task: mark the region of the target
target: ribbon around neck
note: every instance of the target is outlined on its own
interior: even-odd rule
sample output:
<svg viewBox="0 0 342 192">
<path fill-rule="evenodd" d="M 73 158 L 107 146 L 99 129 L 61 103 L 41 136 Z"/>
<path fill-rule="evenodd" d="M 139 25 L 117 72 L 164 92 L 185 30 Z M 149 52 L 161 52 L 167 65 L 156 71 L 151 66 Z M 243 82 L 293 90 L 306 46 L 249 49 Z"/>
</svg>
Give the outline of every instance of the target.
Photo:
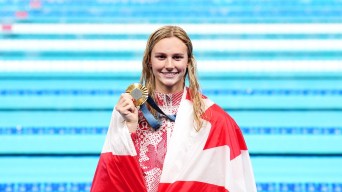
<svg viewBox="0 0 342 192">
<path fill-rule="evenodd" d="M 161 126 L 161 122 L 156 119 L 151 113 L 148 109 L 146 105 L 146 103 L 145 103 L 141 105 L 141 110 L 143 114 L 147 121 L 154 130 L 156 130 Z M 175 122 L 176 116 L 177 115 L 168 115 L 163 112 L 154 101 L 151 97 L 148 97 L 147 99 L 147 103 L 158 112 L 158 118 L 160 115 L 161 114 L 168 118 L 170 121 Z"/>
</svg>

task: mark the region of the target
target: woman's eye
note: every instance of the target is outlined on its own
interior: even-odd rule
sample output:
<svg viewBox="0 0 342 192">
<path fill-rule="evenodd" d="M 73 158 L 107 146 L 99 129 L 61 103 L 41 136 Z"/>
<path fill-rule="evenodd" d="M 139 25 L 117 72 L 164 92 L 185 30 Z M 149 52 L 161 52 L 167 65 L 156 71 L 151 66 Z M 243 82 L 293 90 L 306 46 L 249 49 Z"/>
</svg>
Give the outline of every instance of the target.
<svg viewBox="0 0 342 192">
<path fill-rule="evenodd" d="M 157 55 L 156 58 L 160 59 L 164 59 L 166 57 L 162 55 Z"/>
<path fill-rule="evenodd" d="M 175 56 L 173 57 L 175 60 L 179 60 L 183 58 L 182 56 Z"/>
</svg>

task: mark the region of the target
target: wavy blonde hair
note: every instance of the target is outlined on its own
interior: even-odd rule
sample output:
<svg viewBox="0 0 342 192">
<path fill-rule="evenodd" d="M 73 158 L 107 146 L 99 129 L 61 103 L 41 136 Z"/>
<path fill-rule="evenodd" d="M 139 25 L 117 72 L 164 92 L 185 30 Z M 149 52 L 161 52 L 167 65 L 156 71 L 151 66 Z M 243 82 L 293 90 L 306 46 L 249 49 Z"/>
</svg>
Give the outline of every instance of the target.
<svg viewBox="0 0 342 192">
<path fill-rule="evenodd" d="M 167 38 L 175 37 L 181 40 L 187 47 L 188 60 L 188 64 L 186 73 L 184 77 L 184 87 L 185 85 L 185 80 L 187 75 L 189 83 L 189 95 L 193 103 L 194 119 L 196 126 L 194 127 L 196 131 L 200 130 L 203 124 L 201 116 L 204 112 L 204 103 L 200 92 L 200 88 L 197 77 L 196 62 L 193 53 L 193 48 L 192 43 L 189 37 L 185 31 L 181 27 L 175 26 L 163 26 L 151 34 L 147 42 L 142 63 L 142 74 L 140 80 L 141 83 L 146 86 L 150 94 L 152 97 L 155 90 L 155 78 L 152 71 L 151 66 L 150 68 L 152 50 L 157 43 L 161 40 Z M 152 113 L 156 113 L 152 109 Z"/>
</svg>

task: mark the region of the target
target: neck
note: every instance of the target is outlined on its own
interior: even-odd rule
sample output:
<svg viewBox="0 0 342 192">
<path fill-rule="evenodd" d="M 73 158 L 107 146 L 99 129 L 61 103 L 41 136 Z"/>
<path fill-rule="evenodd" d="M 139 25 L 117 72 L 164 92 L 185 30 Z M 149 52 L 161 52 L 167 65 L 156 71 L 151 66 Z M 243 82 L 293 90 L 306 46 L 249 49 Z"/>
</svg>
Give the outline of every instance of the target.
<svg viewBox="0 0 342 192">
<path fill-rule="evenodd" d="M 175 88 L 177 89 L 169 88 L 171 89 L 165 88 L 156 88 L 156 89 L 155 91 L 160 93 L 167 94 L 171 94 L 178 93 L 182 91 L 183 91 L 184 87 L 180 87 L 182 88 Z"/>
</svg>

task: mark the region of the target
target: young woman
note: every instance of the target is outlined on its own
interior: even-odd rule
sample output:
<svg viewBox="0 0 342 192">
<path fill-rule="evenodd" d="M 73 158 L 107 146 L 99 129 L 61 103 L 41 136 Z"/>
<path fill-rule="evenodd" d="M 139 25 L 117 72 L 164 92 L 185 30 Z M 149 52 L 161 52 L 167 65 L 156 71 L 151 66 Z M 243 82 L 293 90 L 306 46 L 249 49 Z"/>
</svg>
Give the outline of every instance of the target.
<svg viewBox="0 0 342 192">
<path fill-rule="evenodd" d="M 152 33 L 148 40 L 142 64 L 141 84 L 147 88 L 148 96 L 156 105 L 150 103 L 142 105 L 140 109 L 135 102 L 137 98 L 128 93 L 122 94 L 113 112 L 109 128 L 105 142 L 94 177 L 91 190 L 93 192 L 103 191 L 166 192 L 193 191 L 200 192 L 225 191 L 238 192 L 243 191 L 250 192 L 257 191 L 248 151 L 241 130 L 232 118 L 222 109 L 200 93 L 199 86 L 196 75 L 196 67 L 191 40 L 182 28 L 175 26 L 164 26 Z M 188 78 L 189 85 L 185 85 Z"/>
</svg>

